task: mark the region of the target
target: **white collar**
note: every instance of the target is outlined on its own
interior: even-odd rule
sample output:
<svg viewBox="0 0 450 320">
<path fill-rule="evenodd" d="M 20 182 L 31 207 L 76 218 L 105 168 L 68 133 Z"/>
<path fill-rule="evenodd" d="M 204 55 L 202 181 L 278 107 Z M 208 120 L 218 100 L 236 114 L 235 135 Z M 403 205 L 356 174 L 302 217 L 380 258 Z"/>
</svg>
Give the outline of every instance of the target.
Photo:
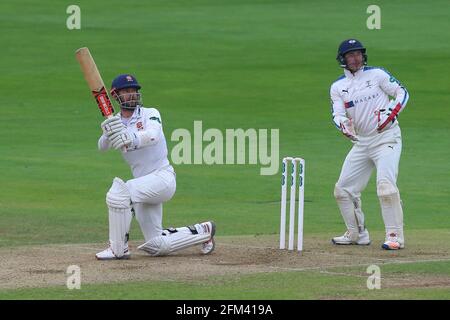
<svg viewBox="0 0 450 320">
<path fill-rule="evenodd" d="M 356 78 L 360 76 L 364 71 L 364 67 L 363 65 L 360 69 L 353 74 L 352 72 L 345 68 L 344 71 L 345 76 L 350 79 Z"/>
</svg>

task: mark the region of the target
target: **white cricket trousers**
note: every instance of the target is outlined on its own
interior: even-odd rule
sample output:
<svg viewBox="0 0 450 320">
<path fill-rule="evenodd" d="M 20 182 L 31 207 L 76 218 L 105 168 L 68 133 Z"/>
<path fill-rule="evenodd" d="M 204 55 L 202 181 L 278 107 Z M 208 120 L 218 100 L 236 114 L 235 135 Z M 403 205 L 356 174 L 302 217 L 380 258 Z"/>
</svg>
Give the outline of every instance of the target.
<svg viewBox="0 0 450 320">
<path fill-rule="evenodd" d="M 383 180 L 387 180 L 394 186 L 396 186 L 398 170 L 402 147 L 401 132 L 399 126 L 397 126 L 372 137 L 361 137 L 360 141 L 356 142 L 346 157 L 337 184 L 342 189 L 349 193 L 355 199 L 360 198 L 362 192 L 366 186 L 375 167 L 376 173 L 377 184 Z"/>
<path fill-rule="evenodd" d="M 157 170 L 147 175 L 129 180 L 126 183 L 131 195 L 132 206 L 146 241 L 161 235 L 162 231 L 163 203 L 171 199 L 176 191 L 176 176 L 173 167 L 169 165 L 163 168 Z"/>
</svg>

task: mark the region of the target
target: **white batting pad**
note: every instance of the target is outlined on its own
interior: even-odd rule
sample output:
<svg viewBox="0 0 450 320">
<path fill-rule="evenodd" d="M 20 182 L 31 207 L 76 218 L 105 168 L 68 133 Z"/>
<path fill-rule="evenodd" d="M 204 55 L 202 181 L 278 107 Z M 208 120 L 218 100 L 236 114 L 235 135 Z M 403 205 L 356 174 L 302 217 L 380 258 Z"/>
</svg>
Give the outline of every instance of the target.
<svg viewBox="0 0 450 320">
<path fill-rule="evenodd" d="M 119 178 L 115 178 L 111 187 L 106 196 L 106 201 L 109 211 L 109 236 L 111 248 L 116 256 L 119 257 L 123 256 L 127 241 L 126 236 L 129 231 L 132 217 L 130 195 L 125 183 Z"/>
<path fill-rule="evenodd" d="M 192 233 L 189 228 L 183 227 L 175 229 L 177 231 L 171 233 L 167 232 L 165 236 L 159 236 L 151 239 L 147 242 L 137 248 L 148 252 L 150 255 L 155 256 L 166 255 L 198 244 L 201 244 L 207 241 L 211 238 L 211 233 L 195 234 Z"/>
<path fill-rule="evenodd" d="M 130 228 L 132 217 L 131 211 L 125 212 L 123 210 L 117 211 L 113 209 L 109 209 L 109 234 L 110 244 L 111 248 L 116 256 L 119 257 L 123 256 L 126 246 L 126 236 L 128 233 Z"/>
<path fill-rule="evenodd" d="M 113 183 L 110 189 L 107 193 L 106 198 L 106 203 L 109 208 L 113 208 L 118 210 L 121 209 L 127 210 L 131 209 L 131 196 L 127 186 L 123 180 L 117 177 L 113 179 Z"/>
</svg>

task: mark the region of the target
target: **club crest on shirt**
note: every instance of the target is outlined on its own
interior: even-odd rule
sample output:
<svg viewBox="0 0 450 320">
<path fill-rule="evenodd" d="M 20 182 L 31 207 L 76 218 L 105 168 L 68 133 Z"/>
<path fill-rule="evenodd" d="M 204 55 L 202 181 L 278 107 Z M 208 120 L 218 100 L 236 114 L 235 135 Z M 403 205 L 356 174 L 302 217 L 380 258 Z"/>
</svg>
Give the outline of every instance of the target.
<svg viewBox="0 0 450 320">
<path fill-rule="evenodd" d="M 139 131 L 144 129 L 143 126 L 142 122 L 140 121 L 136 123 L 136 126 Z"/>
</svg>

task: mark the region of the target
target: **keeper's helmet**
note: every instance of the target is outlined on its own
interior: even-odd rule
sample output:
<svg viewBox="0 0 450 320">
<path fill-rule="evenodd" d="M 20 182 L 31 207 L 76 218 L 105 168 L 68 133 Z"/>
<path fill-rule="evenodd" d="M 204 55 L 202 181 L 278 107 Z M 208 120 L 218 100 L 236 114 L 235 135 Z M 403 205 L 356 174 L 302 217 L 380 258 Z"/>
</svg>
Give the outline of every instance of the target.
<svg viewBox="0 0 450 320">
<path fill-rule="evenodd" d="M 344 57 L 346 53 L 353 51 L 361 51 L 363 55 L 363 64 L 366 65 L 367 63 L 367 58 L 366 49 L 361 42 L 355 39 L 348 39 L 343 41 L 340 45 L 338 49 L 337 58 L 336 58 L 339 64 L 342 68 L 347 68 L 347 65 Z"/>
<path fill-rule="evenodd" d="M 115 78 L 112 82 L 111 88 L 110 92 L 114 99 L 120 104 L 121 108 L 125 109 L 134 110 L 138 105 L 142 105 L 141 98 L 141 93 L 138 92 L 141 88 L 137 80 L 133 75 L 127 74 L 121 74 Z M 136 93 L 131 93 L 119 94 L 119 90 L 128 88 L 136 88 Z"/>
</svg>

